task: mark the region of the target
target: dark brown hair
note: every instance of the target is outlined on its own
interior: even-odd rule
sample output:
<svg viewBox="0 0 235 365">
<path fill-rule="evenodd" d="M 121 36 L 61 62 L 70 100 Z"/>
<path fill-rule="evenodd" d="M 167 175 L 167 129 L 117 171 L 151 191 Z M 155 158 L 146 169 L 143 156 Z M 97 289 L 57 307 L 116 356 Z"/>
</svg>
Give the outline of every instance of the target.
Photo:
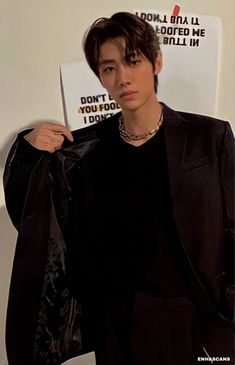
<svg viewBox="0 0 235 365">
<path fill-rule="evenodd" d="M 158 52 L 160 49 L 158 38 L 152 26 L 136 15 L 126 12 L 119 12 L 114 14 L 109 18 L 98 18 L 85 33 L 83 41 L 83 47 L 88 64 L 97 77 L 99 77 L 99 54 L 101 45 L 108 39 L 113 38 L 120 37 L 124 38 L 126 45 L 126 59 L 127 61 L 137 53 L 142 55 L 151 62 L 155 70 L 155 63 Z M 158 79 L 156 74 L 154 77 L 154 83 L 155 91 L 157 91 Z"/>
</svg>

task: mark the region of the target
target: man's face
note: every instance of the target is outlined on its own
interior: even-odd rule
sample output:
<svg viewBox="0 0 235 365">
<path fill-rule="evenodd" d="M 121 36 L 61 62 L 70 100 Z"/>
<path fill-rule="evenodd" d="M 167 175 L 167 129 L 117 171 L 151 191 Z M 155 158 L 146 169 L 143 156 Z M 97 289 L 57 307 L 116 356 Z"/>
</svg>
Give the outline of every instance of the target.
<svg viewBox="0 0 235 365">
<path fill-rule="evenodd" d="M 159 51 L 154 70 L 150 61 L 143 56 L 137 54 L 128 61 L 126 60 L 125 53 L 125 40 L 121 38 L 108 39 L 101 45 L 99 63 L 99 76 L 102 84 L 113 98 L 120 106 L 123 110 L 132 111 L 139 109 L 144 105 L 148 107 L 156 98 L 154 88 L 154 74 L 158 74 L 161 69 L 161 54 Z"/>
</svg>

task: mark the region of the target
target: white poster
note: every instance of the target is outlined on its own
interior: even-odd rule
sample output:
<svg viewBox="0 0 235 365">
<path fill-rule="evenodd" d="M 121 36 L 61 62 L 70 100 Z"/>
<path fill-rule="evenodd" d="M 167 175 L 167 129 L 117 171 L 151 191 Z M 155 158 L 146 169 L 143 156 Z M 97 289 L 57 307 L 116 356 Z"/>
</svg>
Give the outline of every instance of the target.
<svg viewBox="0 0 235 365">
<path fill-rule="evenodd" d="M 75 357 L 69 360 L 60 365 L 96 365 L 95 353 L 93 352 L 89 352 L 89 353 Z"/>
<path fill-rule="evenodd" d="M 85 127 L 102 120 L 110 116 L 120 110 L 119 106 L 111 97 L 102 86 L 97 78 L 90 69 L 86 62 L 82 61 L 83 62 L 72 63 L 68 63 L 61 65 L 61 71 L 62 83 L 64 98 L 65 118 L 69 128 L 73 130 Z"/>
<path fill-rule="evenodd" d="M 158 99 L 175 109 L 214 116 L 216 112 L 218 85 L 221 26 L 220 18 L 216 17 L 180 13 L 176 16 L 169 13 L 156 10 L 136 10 L 135 13 L 150 23 L 158 34 L 163 55 L 163 68 L 159 76 Z M 61 64 L 61 74 L 66 121 L 70 129 L 79 129 L 100 121 L 120 110 L 116 102 L 109 96 L 101 85 L 98 79 L 89 68 L 85 61 L 80 62 Z"/>
</svg>

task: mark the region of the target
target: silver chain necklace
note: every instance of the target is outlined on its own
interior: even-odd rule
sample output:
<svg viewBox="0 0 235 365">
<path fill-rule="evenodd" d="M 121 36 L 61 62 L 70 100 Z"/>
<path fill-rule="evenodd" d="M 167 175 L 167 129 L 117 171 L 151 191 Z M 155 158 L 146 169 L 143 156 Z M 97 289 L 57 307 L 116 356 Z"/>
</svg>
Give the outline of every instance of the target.
<svg viewBox="0 0 235 365">
<path fill-rule="evenodd" d="M 125 127 L 125 122 L 123 116 L 120 116 L 119 121 L 119 132 L 122 139 L 128 142 L 131 141 L 136 141 L 145 139 L 153 135 L 158 131 L 161 126 L 163 122 L 163 107 L 161 107 L 161 111 L 159 119 L 155 128 L 142 134 L 136 134 L 128 132 Z"/>
</svg>

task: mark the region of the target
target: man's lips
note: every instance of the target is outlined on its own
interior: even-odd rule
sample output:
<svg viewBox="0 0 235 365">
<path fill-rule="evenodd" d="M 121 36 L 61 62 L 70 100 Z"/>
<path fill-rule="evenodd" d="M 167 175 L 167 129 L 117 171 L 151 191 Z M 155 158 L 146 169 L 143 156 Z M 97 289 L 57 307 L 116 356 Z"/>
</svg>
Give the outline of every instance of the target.
<svg viewBox="0 0 235 365">
<path fill-rule="evenodd" d="M 135 91 L 126 91 L 120 94 L 120 98 L 127 98 L 135 95 L 136 94 L 138 93 Z"/>
</svg>

